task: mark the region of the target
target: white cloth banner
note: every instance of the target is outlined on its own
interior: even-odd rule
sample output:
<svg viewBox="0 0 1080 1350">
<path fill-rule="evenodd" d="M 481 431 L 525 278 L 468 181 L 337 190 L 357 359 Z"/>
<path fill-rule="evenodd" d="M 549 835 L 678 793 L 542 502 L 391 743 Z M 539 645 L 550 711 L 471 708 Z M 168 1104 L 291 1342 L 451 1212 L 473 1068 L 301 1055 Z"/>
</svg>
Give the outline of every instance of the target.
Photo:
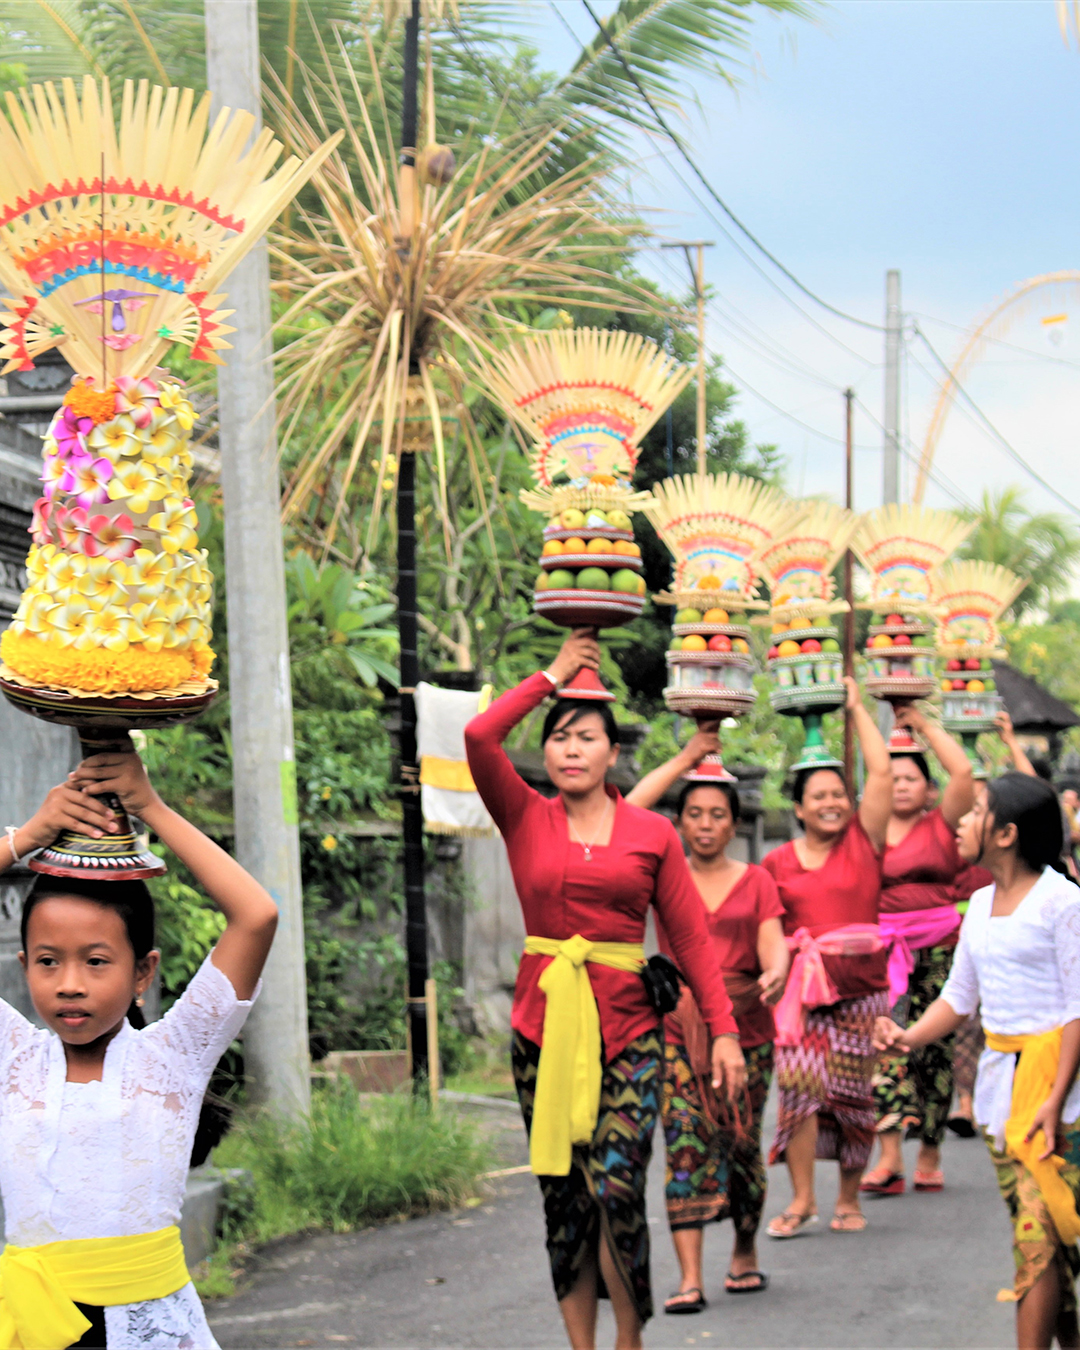
<svg viewBox="0 0 1080 1350">
<path fill-rule="evenodd" d="M 421 801 L 425 827 L 429 832 L 469 836 L 489 836 L 495 832 L 495 827 L 475 788 L 466 759 L 464 732 L 467 723 L 489 704 L 492 690 L 490 685 L 477 693 L 445 689 L 422 681 L 416 688 L 418 755 L 420 762 Z"/>
</svg>

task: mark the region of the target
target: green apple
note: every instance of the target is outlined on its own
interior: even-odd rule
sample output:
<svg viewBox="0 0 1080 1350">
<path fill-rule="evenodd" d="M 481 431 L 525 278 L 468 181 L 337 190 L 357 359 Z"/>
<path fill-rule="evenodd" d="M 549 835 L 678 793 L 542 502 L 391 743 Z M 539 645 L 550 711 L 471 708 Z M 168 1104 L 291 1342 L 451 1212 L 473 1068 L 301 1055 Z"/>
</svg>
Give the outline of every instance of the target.
<svg viewBox="0 0 1080 1350">
<path fill-rule="evenodd" d="M 630 517 L 624 512 L 616 508 L 606 511 L 607 522 L 610 527 L 625 532 L 631 531 L 632 525 Z"/>
<path fill-rule="evenodd" d="M 685 608 L 677 611 L 674 622 L 681 625 L 700 622 L 701 617 L 701 612 L 695 608 Z"/>
<path fill-rule="evenodd" d="M 541 571 L 534 584 L 535 591 L 540 592 L 550 589 L 550 576 L 547 572 Z"/>
<path fill-rule="evenodd" d="M 996 682 L 992 679 L 988 679 L 984 681 L 985 691 L 989 693 L 996 693 Z"/>
<path fill-rule="evenodd" d="M 556 569 L 547 574 L 548 580 L 547 590 L 566 590 L 575 588 L 575 574 L 567 569 Z"/>
<path fill-rule="evenodd" d="M 600 510 L 594 508 L 589 510 L 585 522 L 585 528 L 590 529 L 602 529 L 609 528 L 609 519 L 607 514 Z"/>
<path fill-rule="evenodd" d="M 638 594 L 638 575 L 633 569 L 623 568 L 612 573 L 610 580 L 612 590 L 628 594 Z"/>
<path fill-rule="evenodd" d="M 605 591 L 611 589 L 611 582 L 607 571 L 599 567 L 586 567 L 579 572 L 577 578 L 577 585 L 578 589 Z"/>
<path fill-rule="evenodd" d="M 991 671 L 993 668 L 993 661 L 989 658 L 982 658 L 980 665 L 981 670 L 986 671 Z"/>
<path fill-rule="evenodd" d="M 871 615 L 870 622 L 871 626 L 883 626 L 884 622 L 884 616 L 880 614 L 875 613 Z"/>
<path fill-rule="evenodd" d="M 821 646 L 822 652 L 828 652 L 835 653 L 840 651 L 840 644 L 835 638 L 826 638 L 822 640 Z"/>
<path fill-rule="evenodd" d="M 586 519 L 585 514 L 581 511 L 575 508 L 568 508 L 561 512 L 559 519 L 562 528 L 570 530 L 578 530 L 584 528 Z"/>
</svg>

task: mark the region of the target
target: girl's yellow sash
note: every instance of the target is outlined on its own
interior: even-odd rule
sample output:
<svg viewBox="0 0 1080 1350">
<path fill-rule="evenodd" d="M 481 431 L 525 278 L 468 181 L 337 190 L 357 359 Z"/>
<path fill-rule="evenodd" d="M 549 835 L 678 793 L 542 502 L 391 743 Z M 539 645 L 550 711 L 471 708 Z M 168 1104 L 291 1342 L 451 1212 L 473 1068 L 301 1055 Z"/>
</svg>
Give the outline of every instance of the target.
<svg viewBox="0 0 1080 1350">
<path fill-rule="evenodd" d="M 1080 1235 L 1080 1219 L 1072 1191 L 1060 1174 L 1065 1161 L 1055 1154 L 1044 1160 L 1039 1157 L 1045 1146 L 1039 1133 L 1028 1143 L 1025 1138 L 1037 1111 L 1050 1094 L 1056 1078 L 1060 1056 L 1062 1031 L 1060 1027 L 1046 1033 L 1022 1035 L 1004 1035 L 985 1031 L 986 1044 L 989 1048 L 1003 1053 L 1020 1055 L 1014 1075 L 1010 1115 L 1006 1123 L 1005 1139 L 1007 1152 L 1025 1165 L 1035 1178 L 1061 1241 L 1066 1246 L 1075 1243 Z"/>
<path fill-rule="evenodd" d="M 570 1172 L 573 1144 L 592 1142 L 598 1120 L 602 1075 L 599 1013 L 585 966 L 589 962 L 638 973 L 645 963 L 644 947 L 637 943 L 591 942 L 578 934 L 566 941 L 530 936 L 526 938 L 524 953 L 555 957 L 538 980 L 546 999 L 541 1052 L 538 1068 L 530 1140 L 531 1171 L 537 1175 L 567 1176 Z"/>
<path fill-rule="evenodd" d="M 78 1341 L 91 1324 L 74 1304 L 80 1302 L 101 1307 L 159 1299 L 179 1290 L 190 1281 L 177 1226 L 172 1226 L 149 1234 L 127 1237 L 60 1241 L 32 1247 L 7 1246 L 0 1257 L 0 1350 L 62 1350 Z"/>
</svg>

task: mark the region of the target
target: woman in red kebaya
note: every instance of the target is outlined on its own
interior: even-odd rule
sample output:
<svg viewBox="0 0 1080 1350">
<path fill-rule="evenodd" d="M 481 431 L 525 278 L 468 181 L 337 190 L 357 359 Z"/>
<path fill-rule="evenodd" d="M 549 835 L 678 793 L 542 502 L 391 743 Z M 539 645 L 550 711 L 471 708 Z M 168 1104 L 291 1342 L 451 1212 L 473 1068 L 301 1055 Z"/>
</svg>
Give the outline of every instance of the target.
<svg viewBox="0 0 1080 1350">
<path fill-rule="evenodd" d="M 786 1160 L 795 1193 L 786 1210 L 768 1225 L 769 1237 L 790 1238 L 818 1219 L 813 1179 L 815 1158 L 838 1160 L 841 1184 L 830 1227 L 838 1233 L 861 1232 L 867 1224 L 859 1205 L 859 1184 L 871 1151 L 875 1121 L 870 1082 L 876 1060 L 872 1037 L 875 1020 L 888 1005 L 886 955 L 878 924 L 882 856 L 892 804 L 892 764 L 877 725 L 862 703 L 855 680 L 845 681 L 866 771 L 864 793 L 857 808 L 839 768 L 805 768 L 797 775 L 793 794 L 795 814 L 805 834 L 766 855 L 763 864 L 775 880 L 785 909 L 784 929 L 795 955 L 783 998 L 777 1008 L 778 1127 L 769 1162 Z"/>
<path fill-rule="evenodd" d="M 468 760 L 478 790 L 505 840 L 527 932 L 512 1008 L 513 1069 L 530 1141 L 531 1162 L 543 1194 L 552 1280 L 571 1344 L 577 1350 L 594 1346 L 598 1296 L 610 1295 L 617 1324 L 617 1350 L 639 1347 L 641 1327 L 652 1313 L 645 1180 L 660 1097 L 662 1054 L 660 1019 L 641 976 L 645 920 L 653 903 L 710 1031 L 712 1084 L 734 1100 L 742 1094 L 745 1071 L 735 1020 L 677 836 L 669 821 L 627 804 L 604 780 L 618 755 L 617 728 L 605 702 L 560 699 L 548 714 L 542 732 L 545 766 L 558 795 L 547 799 L 522 782 L 500 745 L 512 728 L 582 667 L 599 668 L 600 651 L 594 638 L 575 631 L 551 665 L 497 700 L 465 729 Z"/>
<path fill-rule="evenodd" d="M 679 1007 L 665 1019 L 665 1070 L 662 1116 L 666 1145 L 666 1195 L 669 1224 L 681 1271 L 680 1289 L 665 1302 L 666 1313 L 695 1313 L 706 1307 L 702 1275 L 704 1224 L 732 1217 L 736 1239 L 724 1287 L 732 1295 L 765 1290 L 769 1278 L 757 1267 L 756 1238 L 766 1194 L 767 1176 L 761 1153 L 762 1118 L 773 1071 L 774 1020 L 771 1008 L 783 991 L 789 960 L 781 919 L 783 910 L 774 881 L 763 868 L 727 857 L 740 815 L 739 796 L 732 782 L 689 782 L 682 787 L 676 821 L 689 850 L 689 873 L 698 891 L 735 1013 L 747 1069 L 746 1109 L 736 1115 L 718 1102 L 707 1081 L 707 1037 L 692 995 L 684 990 Z M 653 806 L 678 779 L 719 746 L 714 729 L 702 728 L 676 757 L 644 777 L 626 799 L 636 805 Z M 661 946 L 668 950 L 666 934 L 660 933 Z"/>
</svg>

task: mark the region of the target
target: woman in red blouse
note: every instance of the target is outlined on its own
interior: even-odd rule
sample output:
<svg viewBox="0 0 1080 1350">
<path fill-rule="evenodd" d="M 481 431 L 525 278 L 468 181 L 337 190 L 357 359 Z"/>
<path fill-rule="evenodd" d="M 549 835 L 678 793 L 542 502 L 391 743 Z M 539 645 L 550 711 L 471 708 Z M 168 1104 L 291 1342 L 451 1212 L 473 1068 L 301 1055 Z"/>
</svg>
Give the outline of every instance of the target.
<svg viewBox="0 0 1080 1350">
<path fill-rule="evenodd" d="M 652 1313 L 644 1185 L 661 1090 L 661 1024 L 640 974 L 647 907 L 653 903 L 710 1031 L 712 1083 L 734 1100 L 743 1092 L 745 1069 L 732 1010 L 677 836 L 668 821 L 627 804 L 604 779 L 619 754 L 614 721 L 606 704 L 561 699 L 547 715 L 542 736 L 545 766 L 558 795 L 546 798 L 523 783 L 500 746 L 510 729 L 583 666 L 598 669 L 600 653 L 595 639 L 575 631 L 550 667 L 505 694 L 468 725 L 465 736 L 470 769 L 481 797 L 503 835 L 528 934 L 512 1003 L 513 1069 L 543 1197 L 552 1277 L 570 1341 L 575 1348 L 594 1345 L 598 1295 L 611 1296 L 620 1347 L 639 1347 L 641 1327 Z"/>
<path fill-rule="evenodd" d="M 662 1115 L 666 1144 L 666 1194 L 668 1219 L 682 1275 L 680 1289 L 664 1303 L 667 1313 L 695 1313 L 706 1307 L 702 1270 L 704 1224 L 732 1217 L 736 1239 L 724 1288 L 733 1295 L 766 1289 L 768 1277 L 757 1268 L 756 1239 L 768 1182 L 761 1152 L 762 1117 L 773 1073 L 774 1022 L 771 1007 L 783 991 L 789 960 L 781 919 L 783 908 L 773 880 L 763 868 L 729 858 L 726 851 L 735 836 L 740 810 L 738 793 L 729 781 L 712 784 L 690 781 L 681 791 L 676 822 L 689 850 L 689 873 L 700 895 L 708 927 L 734 1008 L 747 1070 L 748 1119 L 739 1120 L 717 1102 L 703 1071 L 701 1017 L 688 990 L 675 1013 L 665 1019 L 665 1069 Z M 719 745 L 714 729 L 701 729 L 678 755 L 643 778 L 626 799 L 636 805 L 653 806 L 676 781 Z M 666 934 L 660 933 L 661 947 L 668 948 Z"/>
<path fill-rule="evenodd" d="M 892 804 L 892 764 L 877 725 L 862 703 L 855 680 L 845 681 L 866 771 L 864 792 L 857 809 L 839 768 L 806 768 L 797 775 L 793 793 L 795 814 L 805 834 L 766 855 L 762 863 L 775 880 L 785 909 L 784 930 L 796 955 L 778 1014 L 776 1070 L 779 1089 L 779 1118 L 770 1161 L 786 1160 L 795 1192 L 786 1210 L 771 1221 L 766 1232 L 773 1238 L 790 1238 L 818 1218 L 814 1186 L 814 1158 L 837 1159 L 840 1170 L 839 1194 L 830 1226 L 836 1232 L 861 1232 L 867 1224 L 859 1205 L 859 1184 L 875 1136 L 871 1080 L 876 1057 L 872 1041 L 874 1021 L 888 1005 L 886 955 L 878 924 L 882 855 Z"/>
<path fill-rule="evenodd" d="M 898 709 L 896 721 L 924 739 L 949 777 L 939 805 L 930 810 L 929 799 L 934 787 L 925 755 L 917 752 L 893 755 L 893 809 L 887 829 L 881 896 L 882 935 L 893 944 L 889 964 L 892 1017 L 904 1027 L 915 1021 L 938 998 L 950 971 L 961 922 L 955 903 L 955 881 L 963 866 L 955 841 L 955 829 L 974 801 L 973 769 L 962 747 L 939 725 L 914 708 Z M 905 1188 L 901 1139 L 905 1127 L 921 1141 L 913 1179 L 916 1191 L 941 1191 L 940 1149 L 953 1094 L 953 1040 L 951 1036 L 908 1056 L 898 1053 L 882 1057 L 874 1077 L 874 1095 L 881 1152 L 879 1165 L 863 1177 L 861 1191 L 885 1195 L 902 1194 Z"/>
</svg>

